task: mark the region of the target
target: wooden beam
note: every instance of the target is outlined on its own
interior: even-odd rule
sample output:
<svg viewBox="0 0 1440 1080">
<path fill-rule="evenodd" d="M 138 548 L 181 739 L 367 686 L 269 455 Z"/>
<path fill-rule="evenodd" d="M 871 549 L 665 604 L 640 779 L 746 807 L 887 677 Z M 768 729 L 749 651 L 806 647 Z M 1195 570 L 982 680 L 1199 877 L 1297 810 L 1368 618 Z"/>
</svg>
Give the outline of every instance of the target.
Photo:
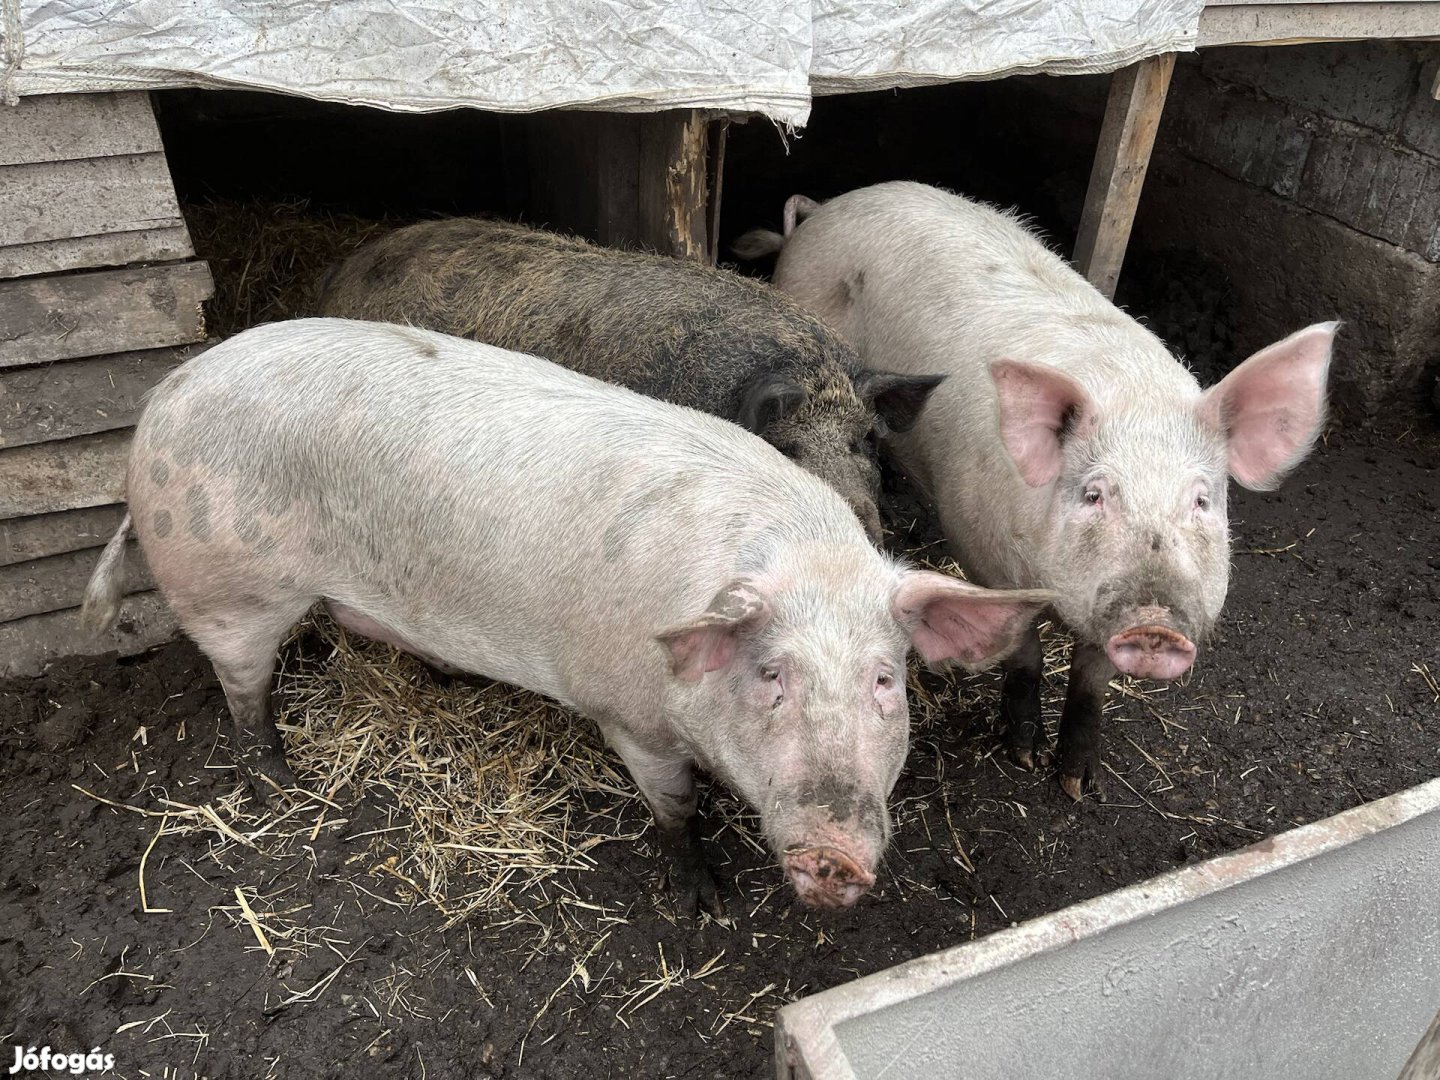
<svg viewBox="0 0 1440 1080">
<path fill-rule="evenodd" d="M 0 567 L 60 554 L 102 546 L 107 543 L 118 527 L 126 511 L 125 505 L 109 505 L 30 516 L 0 521 Z"/>
<path fill-rule="evenodd" d="M 1197 45 L 1201 47 L 1236 45 L 1287 45 L 1329 41 L 1427 39 L 1440 37 L 1440 3 L 1435 0 L 1393 0 L 1387 3 L 1370 0 L 1279 4 L 1243 0 L 1237 3 L 1217 4 L 1207 3 L 1200 15 Z"/>
<path fill-rule="evenodd" d="M 112 504 L 123 501 L 125 473 L 132 430 L 115 431 L 0 451 L 0 519 L 51 513 L 63 510 Z"/>
<path fill-rule="evenodd" d="M 1165 54 L 1143 60 L 1112 75 L 1108 99 L 1072 262 L 1096 288 L 1110 298 L 1114 294 L 1174 66 L 1175 54 Z"/>
<path fill-rule="evenodd" d="M 162 151 L 162 143 L 147 92 L 136 92 L 46 95 L 22 98 L 14 107 L 0 107 L 0 165 L 71 160 Z"/>
<path fill-rule="evenodd" d="M 25 445 L 132 426 L 138 418 L 145 396 L 173 369 L 201 350 L 203 346 L 184 346 L 21 368 L 0 369 L 0 448 Z"/>
<path fill-rule="evenodd" d="M 0 678 L 37 675 L 53 659 L 78 653 L 91 655 L 114 651 L 124 655 L 132 655 L 171 640 L 178 634 L 178 623 L 158 592 L 145 592 L 125 598 L 122 603 L 120 617 L 114 627 L 98 639 L 90 638 L 82 632 L 78 608 L 32 616 L 0 625 Z"/>
<path fill-rule="evenodd" d="M 196 342 L 204 338 L 202 302 L 214 292 L 208 267 L 201 261 L 160 266 L 0 281 L 0 368 Z"/>
<path fill-rule="evenodd" d="M 705 262 L 710 262 L 707 203 L 709 192 L 709 121 L 701 110 L 679 110 L 642 116 L 639 161 L 637 240 L 641 246 L 668 255 Z"/>
<path fill-rule="evenodd" d="M 563 112 L 544 114 L 525 120 L 524 143 L 530 173 L 528 217 L 535 223 L 585 236 L 607 246 L 642 249 L 696 260 L 710 259 L 711 120 L 699 110 L 677 110 L 646 115 L 588 112 Z"/>
<path fill-rule="evenodd" d="M 1440 1080 L 1440 1012 L 1436 1016 L 1420 1040 L 1397 1080 Z"/>
<path fill-rule="evenodd" d="M 722 118 L 711 122 L 710 130 L 708 159 L 707 234 L 710 266 L 715 266 L 718 260 L 725 157 L 728 140 L 729 118 Z"/>
</svg>

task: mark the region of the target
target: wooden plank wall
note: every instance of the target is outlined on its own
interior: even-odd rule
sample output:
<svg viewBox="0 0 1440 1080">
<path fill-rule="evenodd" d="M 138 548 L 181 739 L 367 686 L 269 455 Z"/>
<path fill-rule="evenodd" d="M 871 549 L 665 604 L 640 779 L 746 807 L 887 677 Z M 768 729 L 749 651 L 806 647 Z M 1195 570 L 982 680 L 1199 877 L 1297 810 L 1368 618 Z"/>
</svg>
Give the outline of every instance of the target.
<svg viewBox="0 0 1440 1080">
<path fill-rule="evenodd" d="M 179 207 L 147 93 L 27 97 L 14 107 L 0 106 L 0 676 L 35 673 L 49 660 L 73 652 L 138 651 L 174 635 L 175 625 L 136 550 L 128 561 L 126 599 L 119 625 L 97 642 L 81 635 L 77 609 L 100 550 L 123 518 L 124 468 L 129 439 L 145 393 L 205 343 L 202 303 L 214 289 L 207 266 L 196 259 Z"/>
</svg>

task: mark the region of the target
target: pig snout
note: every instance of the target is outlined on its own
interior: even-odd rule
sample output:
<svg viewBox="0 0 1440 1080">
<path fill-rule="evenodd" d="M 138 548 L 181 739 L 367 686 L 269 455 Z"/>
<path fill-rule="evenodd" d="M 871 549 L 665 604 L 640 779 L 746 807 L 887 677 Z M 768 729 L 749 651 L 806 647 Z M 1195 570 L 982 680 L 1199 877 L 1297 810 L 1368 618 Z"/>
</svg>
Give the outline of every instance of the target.
<svg viewBox="0 0 1440 1080">
<path fill-rule="evenodd" d="M 799 898 L 810 907 L 841 908 L 852 906 L 875 882 L 874 874 L 866 870 L 850 855 L 835 847 L 814 847 L 786 853 L 780 861 Z"/>
<path fill-rule="evenodd" d="M 1183 633 L 1173 627 L 1167 610 L 1163 608 L 1143 608 L 1136 612 L 1130 626 L 1110 637 L 1106 645 L 1106 652 L 1117 670 L 1133 677 L 1167 680 L 1177 678 L 1192 668 L 1197 652 L 1196 645 Z"/>
</svg>

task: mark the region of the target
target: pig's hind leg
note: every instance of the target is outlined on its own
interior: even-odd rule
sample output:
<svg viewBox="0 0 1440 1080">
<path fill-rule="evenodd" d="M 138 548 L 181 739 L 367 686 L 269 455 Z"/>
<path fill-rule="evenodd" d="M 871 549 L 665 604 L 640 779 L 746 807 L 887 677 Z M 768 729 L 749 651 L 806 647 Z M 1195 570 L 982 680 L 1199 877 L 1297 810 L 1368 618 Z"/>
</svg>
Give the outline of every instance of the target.
<svg viewBox="0 0 1440 1080">
<path fill-rule="evenodd" d="M 259 604 L 240 611 L 230 608 L 217 613 L 182 617 L 182 626 L 211 661 L 223 688 L 232 719 L 232 754 L 260 802 L 273 807 L 276 795 L 298 784 L 286 760 L 283 743 L 275 723 L 272 704 L 272 686 L 277 653 L 288 632 L 310 608 L 312 600 L 295 598 L 277 603 Z"/>
<path fill-rule="evenodd" d="M 1014 653 L 1004 663 L 1001 711 L 1006 730 L 1005 736 L 1010 756 L 1017 764 L 1028 770 L 1035 768 L 1037 752 L 1044 749 L 1044 733 L 1041 718 L 1041 689 L 1043 678 L 1043 655 L 1037 627 L 1033 623 L 1026 631 Z"/>
<path fill-rule="evenodd" d="M 664 875 L 680 913 L 693 918 L 702 906 L 716 919 L 723 917 L 724 911 L 714 879 L 704 858 L 692 763 L 687 757 L 671 752 L 656 751 L 641 745 L 626 732 L 609 725 L 602 725 L 607 739 L 620 755 L 655 818 L 667 867 Z"/>
</svg>

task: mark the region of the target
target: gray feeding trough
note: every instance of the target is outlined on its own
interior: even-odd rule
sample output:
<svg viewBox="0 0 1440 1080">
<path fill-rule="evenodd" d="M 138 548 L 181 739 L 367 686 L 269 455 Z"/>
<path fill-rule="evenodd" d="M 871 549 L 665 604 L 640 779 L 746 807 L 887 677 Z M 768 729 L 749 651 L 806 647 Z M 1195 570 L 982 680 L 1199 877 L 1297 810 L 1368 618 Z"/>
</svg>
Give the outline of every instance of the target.
<svg viewBox="0 0 1440 1080">
<path fill-rule="evenodd" d="M 776 1025 L 779 1080 L 1164 1080 L 1303 1078 L 1307 1080 L 1390 1080 L 1427 1076 L 1427 1066 L 1406 1065 L 1440 1006 L 1440 779 L 1247 847 L 1077 905 L 962 946 L 938 952 L 798 1001 L 781 1010 Z"/>
</svg>

